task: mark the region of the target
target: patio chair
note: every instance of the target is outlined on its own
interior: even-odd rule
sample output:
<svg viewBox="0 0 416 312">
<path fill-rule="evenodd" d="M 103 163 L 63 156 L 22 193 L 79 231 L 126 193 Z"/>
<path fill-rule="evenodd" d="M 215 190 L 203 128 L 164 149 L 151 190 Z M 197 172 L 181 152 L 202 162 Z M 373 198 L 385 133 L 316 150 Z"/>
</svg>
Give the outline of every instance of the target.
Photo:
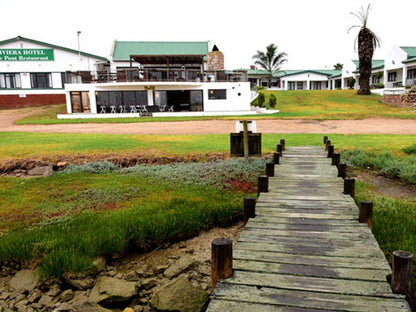
<svg viewBox="0 0 416 312">
<path fill-rule="evenodd" d="M 116 113 L 116 106 L 110 106 L 111 112 L 112 113 Z"/>
<path fill-rule="evenodd" d="M 106 113 L 106 106 L 100 106 L 100 113 Z"/>
<path fill-rule="evenodd" d="M 130 107 L 130 113 L 137 113 L 137 111 L 136 106 L 132 105 Z"/>
</svg>

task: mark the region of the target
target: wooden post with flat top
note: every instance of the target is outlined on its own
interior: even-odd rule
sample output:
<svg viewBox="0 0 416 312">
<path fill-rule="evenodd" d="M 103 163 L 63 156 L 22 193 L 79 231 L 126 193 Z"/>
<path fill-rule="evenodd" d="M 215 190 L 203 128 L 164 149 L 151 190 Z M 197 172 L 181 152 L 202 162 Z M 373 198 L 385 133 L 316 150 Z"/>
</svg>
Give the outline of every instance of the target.
<svg viewBox="0 0 416 312">
<path fill-rule="evenodd" d="M 216 284 L 219 279 L 224 279 L 229 278 L 232 274 L 232 261 L 233 257 L 232 248 L 232 240 L 228 238 L 220 238 L 212 240 L 212 269 L 211 273 L 212 281 L 212 290 L 215 288 Z"/>
</svg>

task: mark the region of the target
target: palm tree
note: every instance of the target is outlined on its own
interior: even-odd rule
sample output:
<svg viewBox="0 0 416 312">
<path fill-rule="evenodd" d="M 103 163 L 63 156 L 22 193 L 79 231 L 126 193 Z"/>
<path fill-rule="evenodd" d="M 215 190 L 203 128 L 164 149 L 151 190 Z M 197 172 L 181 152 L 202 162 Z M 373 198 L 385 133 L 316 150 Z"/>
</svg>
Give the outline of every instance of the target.
<svg viewBox="0 0 416 312">
<path fill-rule="evenodd" d="M 260 51 L 258 50 L 256 54 L 252 57 L 255 61 L 255 65 L 257 65 L 261 68 L 268 72 L 269 77 L 268 86 L 270 89 L 271 85 L 271 79 L 273 78 L 273 74 L 279 70 L 284 62 L 288 60 L 284 58 L 288 55 L 284 52 L 278 53 L 278 49 L 276 45 L 272 43 L 266 47 L 266 52 Z"/>
<path fill-rule="evenodd" d="M 343 64 L 339 63 L 338 63 L 334 65 L 334 70 L 342 70 L 343 68 Z"/>
<path fill-rule="evenodd" d="M 361 6 L 361 11 L 351 13 L 359 19 L 362 25 L 355 25 L 350 27 L 349 30 L 356 27 L 361 28 L 356 39 L 356 43 L 358 39 L 359 72 L 360 74 L 359 80 L 359 84 L 360 88 L 357 93 L 361 95 L 367 95 L 371 94 L 370 87 L 370 81 L 372 65 L 372 60 L 375 48 L 380 45 L 380 40 L 377 35 L 368 28 L 367 27 L 367 23 L 370 11 L 370 6 L 369 4 L 366 11 Z"/>
</svg>

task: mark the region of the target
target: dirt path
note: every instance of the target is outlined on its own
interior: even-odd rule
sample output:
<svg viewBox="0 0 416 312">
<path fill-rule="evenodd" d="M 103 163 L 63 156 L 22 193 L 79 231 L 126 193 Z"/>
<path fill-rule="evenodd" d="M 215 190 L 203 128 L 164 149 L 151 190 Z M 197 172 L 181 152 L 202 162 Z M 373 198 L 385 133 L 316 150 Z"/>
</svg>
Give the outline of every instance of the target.
<svg viewBox="0 0 416 312">
<path fill-rule="evenodd" d="M 108 123 L 44 125 L 15 125 L 14 121 L 18 119 L 31 114 L 33 110 L 24 109 L 18 110 L 0 110 L 0 131 L 19 131 L 45 133 L 87 133 L 110 134 L 172 134 L 176 135 L 183 134 L 221 134 L 235 132 L 235 121 L 229 120 L 212 120 L 196 121 L 137 123 L 116 124 Z M 256 120 L 258 132 L 267 134 L 272 133 L 316 133 L 329 134 L 333 133 L 350 134 L 407 134 L 416 135 L 416 119 L 376 119 L 352 120 Z"/>
</svg>

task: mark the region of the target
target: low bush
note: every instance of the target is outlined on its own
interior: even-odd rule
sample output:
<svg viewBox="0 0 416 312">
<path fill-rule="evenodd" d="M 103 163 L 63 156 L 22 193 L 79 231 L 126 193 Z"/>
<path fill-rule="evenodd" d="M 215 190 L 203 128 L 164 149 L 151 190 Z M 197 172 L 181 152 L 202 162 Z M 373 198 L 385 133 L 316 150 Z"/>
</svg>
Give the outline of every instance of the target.
<svg viewBox="0 0 416 312">
<path fill-rule="evenodd" d="M 273 94 L 271 94 L 269 98 L 269 105 L 271 108 L 275 108 L 276 104 L 277 104 L 277 99 L 275 95 Z"/>
<path fill-rule="evenodd" d="M 400 159 L 389 152 L 382 152 L 378 153 L 370 151 L 354 150 L 342 152 L 342 159 L 350 166 L 361 168 L 376 170 L 391 178 L 398 178 L 404 181 L 412 184 L 416 184 L 416 156 L 411 155 Z"/>
<path fill-rule="evenodd" d="M 403 152 L 407 154 L 416 154 L 416 144 L 414 144 L 409 146 L 408 146 L 402 149 Z"/>
</svg>

